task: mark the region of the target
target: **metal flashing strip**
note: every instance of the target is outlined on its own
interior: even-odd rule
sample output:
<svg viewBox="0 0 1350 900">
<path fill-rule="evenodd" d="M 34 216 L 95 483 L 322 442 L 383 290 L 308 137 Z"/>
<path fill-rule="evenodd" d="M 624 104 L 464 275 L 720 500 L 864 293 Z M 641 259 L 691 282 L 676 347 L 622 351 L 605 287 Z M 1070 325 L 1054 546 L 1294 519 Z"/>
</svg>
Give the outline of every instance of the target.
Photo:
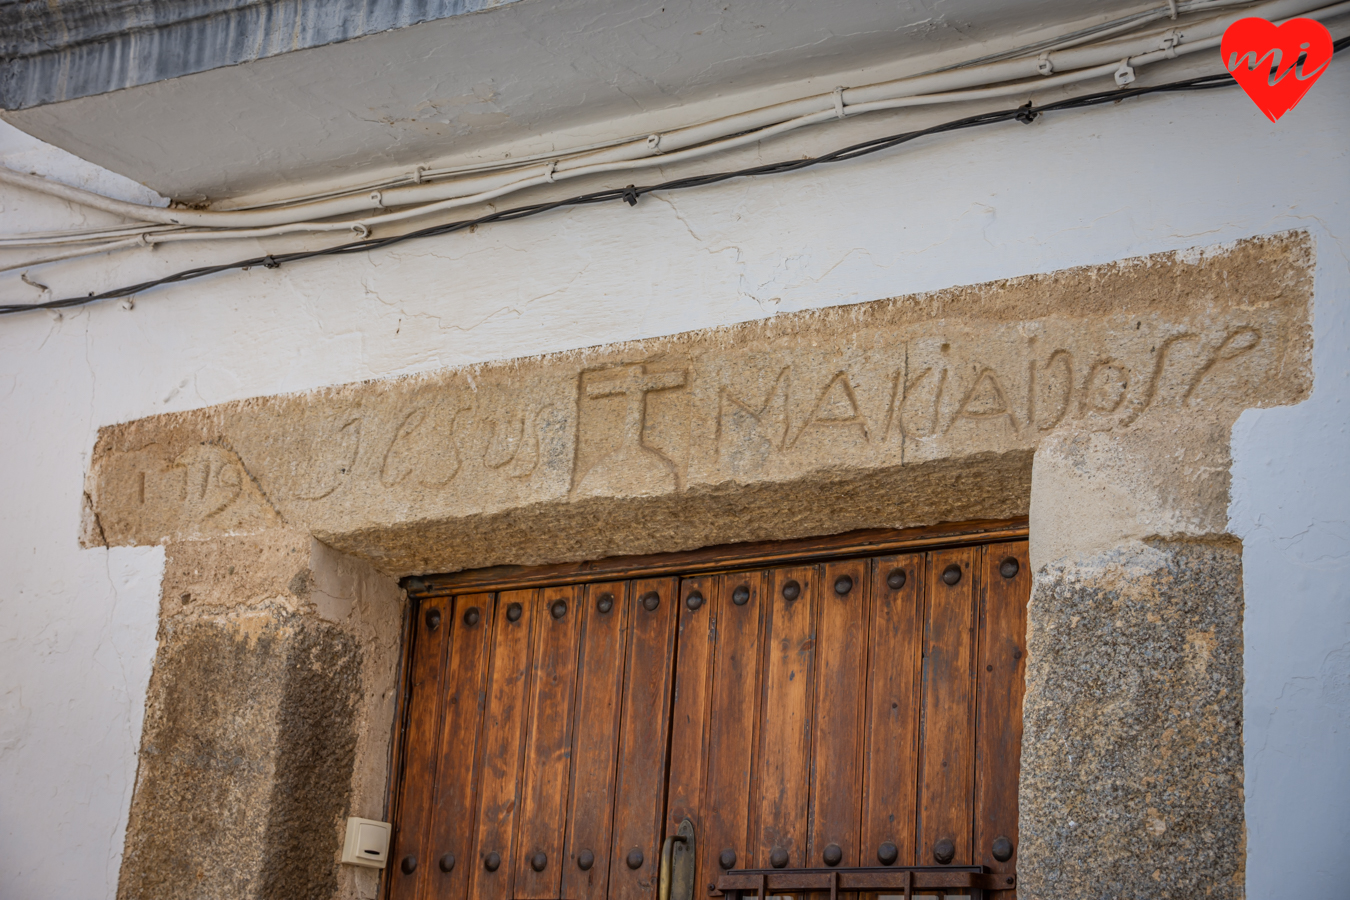
<svg viewBox="0 0 1350 900">
<path fill-rule="evenodd" d="M 517 0 L 226 0 L 59 0 L 55 2 L 23 1 L 0 3 L 0 109 L 13 111 L 105 93 L 406 27 L 501 7 Z"/>
</svg>

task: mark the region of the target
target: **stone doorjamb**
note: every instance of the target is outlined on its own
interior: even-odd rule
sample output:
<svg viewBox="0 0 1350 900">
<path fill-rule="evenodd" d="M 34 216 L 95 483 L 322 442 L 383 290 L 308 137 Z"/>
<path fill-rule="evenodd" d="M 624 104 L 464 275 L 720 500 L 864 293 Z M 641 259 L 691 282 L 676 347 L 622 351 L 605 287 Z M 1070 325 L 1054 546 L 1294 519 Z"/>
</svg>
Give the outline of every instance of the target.
<svg viewBox="0 0 1350 900">
<path fill-rule="evenodd" d="M 337 865 L 344 817 L 383 815 L 405 608 L 398 577 L 505 564 L 540 564 L 891 527 L 1029 515 L 1034 588 L 1030 614 L 1018 864 L 1021 897 L 1243 895 L 1241 548 L 1226 533 L 1230 429 L 1243 408 L 1298 403 L 1310 392 L 1312 241 L 1300 232 L 909 297 L 775 317 L 738 326 L 158 416 L 101 429 L 88 478 L 85 545 L 166 544 L 159 644 L 119 885 L 119 897 L 374 897 L 374 872 Z"/>
</svg>

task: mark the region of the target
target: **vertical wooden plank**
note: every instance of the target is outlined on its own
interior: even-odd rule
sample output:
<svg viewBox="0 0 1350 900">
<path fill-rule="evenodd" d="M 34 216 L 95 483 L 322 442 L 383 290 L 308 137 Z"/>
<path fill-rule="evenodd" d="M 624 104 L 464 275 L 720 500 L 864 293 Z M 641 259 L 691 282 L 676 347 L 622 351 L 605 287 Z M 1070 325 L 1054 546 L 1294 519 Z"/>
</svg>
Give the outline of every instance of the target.
<svg viewBox="0 0 1350 900">
<path fill-rule="evenodd" d="M 626 582 L 591 584 L 585 591 L 583 631 L 579 664 L 567 834 L 560 895 L 568 900 L 603 900 L 608 892 L 611 833 L 614 808 L 614 785 L 628 633 L 627 619 L 629 611 Z"/>
<path fill-rule="evenodd" d="M 917 863 L 927 865 L 936 864 L 933 853 L 939 841 L 951 840 L 956 851 L 950 865 L 971 865 L 972 853 L 975 694 L 974 671 L 975 602 L 978 585 L 978 547 L 928 553 L 927 608 L 924 642 L 922 726 L 920 757 L 920 812 L 917 833 Z M 954 584 L 947 584 L 948 571 L 960 573 Z"/>
<path fill-rule="evenodd" d="M 405 758 L 398 820 L 391 848 L 389 871 L 392 878 L 390 897 L 394 900 L 412 900 L 417 897 L 419 884 L 428 874 L 425 848 L 435 782 L 443 666 L 448 634 L 451 630 L 449 598 L 432 598 L 422 603 L 418 611 L 411 678 Z M 411 873 L 403 871 L 402 860 L 410 857 L 416 864 Z"/>
<path fill-rule="evenodd" d="M 849 560 L 824 564 L 817 600 L 816 679 L 811 764 L 810 839 L 805 866 L 837 865 L 851 867 L 860 865 L 860 830 L 868 636 L 869 561 Z M 842 856 L 827 861 L 826 848 L 837 846 Z"/>
<path fill-rule="evenodd" d="M 514 892 L 513 897 L 522 900 L 552 900 L 559 895 L 572 743 L 572 711 L 579 636 L 581 588 L 574 586 L 543 588 L 537 612 L 526 744 L 524 756 Z"/>
<path fill-rule="evenodd" d="M 761 678 L 761 624 L 766 603 L 763 598 L 765 573 L 753 572 L 717 576 L 717 638 L 714 652 L 710 718 L 706 754 L 705 816 L 699 830 L 698 885 L 713 883 L 722 870 L 719 860 L 724 851 L 731 851 L 734 868 L 755 867 L 758 842 L 750 840 L 750 810 L 754 755 L 757 742 Z"/>
<path fill-rule="evenodd" d="M 706 810 L 703 792 L 706 780 L 706 739 L 711 698 L 712 660 L 715 652 L 717 620 L 722 601 L 718 594 L 718 580 L 712 575 L 681 580 L 679 588 L 679 624 L 676 645 L 677 654 L 671 723 L 670 756 L 666 810 L 665 835 L 674 834 L 686 816 L 694 823 L 696 837 L 703 830 Z M 700 877 L 699 870 L 706 861 L 696 848 L 696 880 Z"/>
<path fill-rule="evenodd" d="M 983 597 L 977 673 L 979 688 L 979 709 L 976 740 L 975 864 L 985 865 L 993 872 L 1015 872 L 1018 840 L 1018 787 L 1022 733 L 1022 706 L 1025 678 L 1026 617 L 1031 588 L 1031 576 L 1027 541 L 987 545 L 983 550 Z M 1004 838 L 1015 854 L 1004 862 L 993 857 L 994 841 Z"/>
<path fill-rule="evenodd" d="M 616 806 L 610 861 L 610 887 L 608 896 L 614 900 L 633 900 L 656 897 L 664 804 L 678 582 L 675 578 L 634 580 L 631 591 L 630 626 L 632 633 L 626 670 L 616 791 Z M 635 867 L 628 864 L 631 854 L 634 862 L 641 860 Z"/>
<path fill-rule="evenodd" d="M 435 800 L 424 868 L 422 897 L 434 897 L 440 900 L 464 900 L 473 866 L 473 841 L 480 759 L 478 751 L 482 732 L 483 703 L 491 644 L 493 594 L 485 593 L 455 597 L 441 704 L 443 711 Z"/>
<path fill-rule="evenodd" d="M 533 625 L 538 615 L 536 590 L 500 592 L 496 605 L 493 638 L 493 648 L 485 713 L 478 814 L 469 895 L 476 900 L 511 900 L 517 848 L 513 844 L 520 790 L 520 770 L 529 695 Z M 500 864 L 491 872 L 485 863 L 495 854 Z"/>
<path fill-rule="evenodd" d="M 789 868 L 806 865 L 809 771 L 815 654 L 814 610 L 817 604 L 818 580 L 816 567 L 794 567 L 769 570 L 766 620 L 763 701 L 764 715 L 759 739 L 756 781 L 751 800 L 757 806 L 754 830 L 758 865 L 773 865 L 775 852 L 785 854 Z"/>
<path fill-rule="evenodd" d="M 918 761 L 925 563 L 923 553 L 877 557 L 871 564 L 872 595 L 867 696 L 867 732 L 864 765 L 861 865 L 877 865 L 881 845 L 892 842 L 898 849 L 897 864 L 913 865 L 916 857 L 915 830 L 917 809 Z"/>
</svg>

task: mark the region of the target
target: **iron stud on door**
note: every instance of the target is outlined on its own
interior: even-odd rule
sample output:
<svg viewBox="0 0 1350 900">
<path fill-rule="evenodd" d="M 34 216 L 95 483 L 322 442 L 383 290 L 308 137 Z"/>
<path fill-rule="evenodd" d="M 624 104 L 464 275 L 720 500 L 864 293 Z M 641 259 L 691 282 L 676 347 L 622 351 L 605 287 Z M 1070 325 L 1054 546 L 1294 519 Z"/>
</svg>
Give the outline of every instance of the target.
<svg viewBox="0 0 1350 900">
<path fill-rule="evenodd" d="M 628 601 L 630 586 L 622 581 L 591 584 L 576 609 L 584 611 L 576 688 L 574 737 L 571 753 L 572 768 L 569 805 L 566 817 L 566 843 L 562 851 L 563 864 L 556 866 L 560 883 L 554 896 L 578 900 L 605 900 L 609 893 L 611 839 L 618 746 L 629 624 L 637 604 Z"/>
</svg>

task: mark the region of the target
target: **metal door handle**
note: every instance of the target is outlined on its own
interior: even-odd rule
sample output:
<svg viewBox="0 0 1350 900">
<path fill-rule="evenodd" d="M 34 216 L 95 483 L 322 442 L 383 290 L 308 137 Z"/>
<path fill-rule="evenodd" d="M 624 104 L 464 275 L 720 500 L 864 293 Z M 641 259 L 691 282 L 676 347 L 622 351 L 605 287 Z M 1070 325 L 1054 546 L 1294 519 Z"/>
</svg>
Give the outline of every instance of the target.
<svg viewBox="0 0 1350 900">
<path fill-rule="evenodd" d="M 684 843 L 687 839 L 682 835 L 676 834 L 669 836 L 665 839 L 660 859 L 659 878 L 659 900 L 670 900 L 671 878 L 671 860 L 674 842 L 678 841 Z"/>
<path fill-rule="evenodd" d="M 696 848 L 694 840 L 694 828 L 690 819 L 686 817 L 681 823 L 676 833 L 666 837 L 662 848 L 659 869 L 659 900 L 693 900 L 693 886 Z M 683 843 L 684 849 L 677 864 L 673 859 L 675 842 Z"/>
</svg>

